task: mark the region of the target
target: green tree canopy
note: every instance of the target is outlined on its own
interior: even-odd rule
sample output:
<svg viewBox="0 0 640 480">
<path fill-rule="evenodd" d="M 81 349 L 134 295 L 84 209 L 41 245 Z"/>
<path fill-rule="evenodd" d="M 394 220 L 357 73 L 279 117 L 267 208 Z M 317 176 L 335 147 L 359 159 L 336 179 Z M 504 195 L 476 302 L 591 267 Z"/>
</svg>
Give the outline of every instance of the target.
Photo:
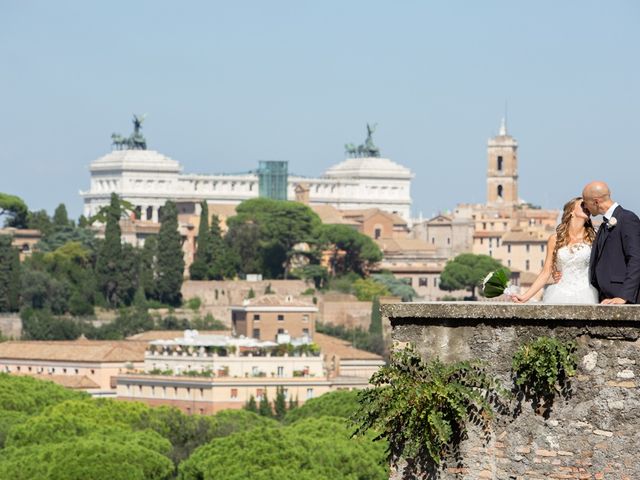
<svg viewBox="0 0 640 480">
<path fill-rule="evenodd" d="M 363 480 L 381 480 L 389 478 L 384 456 L 385 445 L 367 438 L 351 439 L 352 429 L 345 419 L 330 417 L 305 419 L 285 427 L 269 427 L 256 429 L 215 440 L 195 451 L 193 455 L 179 466 L 179 480 L 216 480 L 222 478 L 229 480 L 237 480 L 249 478 L 261 480 L 344 480 L 356 478 Z"/>
<path fill-rule="evenodd" d="M 0 373 L 0 411 L 11 411 L 24 413 L 31 415 L 38 413 L 46 407 L 60 403 L 67 400 L 88 398 L 87 394 L 83 392 L 75 392 L 57 385 L 51 382 L 38 380 L 27 376 L 18 376 Z"/>
<path fill-rule="evenodd" d="M 378 282 L 373 279 L 368 278 L 366 279 L 357 279 L 353 284 L 356 296 L 361 301 L 370 301 L 381 296 L 386 296 L 390 295 L 389 289 L 383 284 Z"/>
<path fill-rule="evenodd" d="M 0 192 L 0 216 L 6 216 L 5 221 L 6 226 L 18 228 L 27 228 L 28 209 L 24 201 L 20 197 Z"/>
<path fill-rule="evenodd" d="M 318 229 L 320 242 L 332 251 L 330 262 L 331 269 L 333 276 L 338 276 L 350 272 L 354 272 L 361 276 L 366 275 L 372 266 L 381 260 L 383 256 L 381 250 L 371 238 L 361 233 L 346 225 L 323 225 Z"/>
<path fill-rule="evenodd" d="M 87 480 L 168 480 L 172 477 L 174 465 L 167 457 L 123 436 L 86 437 L 73 437 L 59 443 L 50 443 L 19 448 L 6 448 L 0 458 L 0 478 L 16 480 Z"/>
<path fill-rule="evenodd" d="M 383 272 L 379 274 L 373 274 L 372 277 L 375 281 L 385 286 L 393 296 L 401 297 L 403 302 L 411 302 L 417 295 L 414 289 L 407 283 L 408 279 L 403 279 L 395 277 L 392 273 Z"/>
<path fill-rule="evenodd" d="M 500 262 L 489 256 L 467 253 L 459 255 L 447 263 L 440 277 L 440 289 L 448 291 L 467 289 L 471 290 L 471 296 L 475 298 L 475 289 L 480 285 L 487 274 L 500 268 L 504 268 Z"/>
<path fill-rule="evenodd" d="M 231 238 L 241 237 L 252 231 L 250 227 L 245 233 L 246 225 L 255 225 L 258 229 L 252 233 L 257 233 L 257 249 L 252 253 L 258 257 L 251 266 L 260 267 L 264 276 L 270 278 L 288 277 L 292 257 L 297 253 L 293 250 L 296 244 L 314 242 L 317 230 L 321 224 L 320 218 L 307 206 L 297 202 L 259 198 L 243 201 L 236 209 L 237 215 L 229 219 L 229 234 Z M 239 256 L 250 253 L 241 251 L 246 245 L 237 245 L 233 242 L 233 246 Z M 253 273 L 247 271 L 243 273 Z"/>
<path fill-rule="evenodd" d="M 347 419 L 351 417 L 358 409 L 358 391 L 353 391 L 340 390 L 324 394 L 316 398 L 311 399 L 307 401 L 301 406 L 288 412 L 285 417 L 284 424 L 290 424 L 308 418 L 312 418 L 327 416 L 339 417 Z"/>
</svg>

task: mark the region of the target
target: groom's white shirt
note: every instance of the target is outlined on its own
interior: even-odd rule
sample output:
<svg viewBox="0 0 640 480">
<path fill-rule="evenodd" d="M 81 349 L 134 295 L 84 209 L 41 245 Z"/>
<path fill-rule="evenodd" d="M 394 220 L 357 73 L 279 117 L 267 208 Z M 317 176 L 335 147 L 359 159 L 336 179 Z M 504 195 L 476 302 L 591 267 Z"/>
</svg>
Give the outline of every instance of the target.
<svg viewBox="0 0 640 480">
<path fill-rule="evenodd" d="M 620 205 L 616 202 L 614 202 L 604 214 L 603 217 L 606 218 L 607 221 L 612 217 L 614 210 Z"/>
</svg>

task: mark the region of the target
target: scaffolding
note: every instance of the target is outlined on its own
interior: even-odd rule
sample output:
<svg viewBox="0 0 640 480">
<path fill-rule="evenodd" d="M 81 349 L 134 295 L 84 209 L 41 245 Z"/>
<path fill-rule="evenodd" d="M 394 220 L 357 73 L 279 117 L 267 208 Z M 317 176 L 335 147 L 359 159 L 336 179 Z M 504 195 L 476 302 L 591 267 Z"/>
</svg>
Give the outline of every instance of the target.
<svg viewBox="0 0 640 480">
<path fill-rule="evenodd" d="M 259 184 L 259 196 L 276 200 L 287 200 L 288 182 L 288 161 L 260 161 L 258 170 Z"/>
</svg>

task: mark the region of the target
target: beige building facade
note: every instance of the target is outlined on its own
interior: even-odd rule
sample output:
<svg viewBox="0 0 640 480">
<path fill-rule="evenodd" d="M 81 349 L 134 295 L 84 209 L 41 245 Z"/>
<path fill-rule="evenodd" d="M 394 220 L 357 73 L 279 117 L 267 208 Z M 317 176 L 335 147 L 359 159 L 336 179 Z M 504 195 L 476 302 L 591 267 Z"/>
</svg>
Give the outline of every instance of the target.
<svg viewBox="0 0 640 480">
<path fill-rule="evenodd" d="M 232 327 L 235 334 L 260 340 L 276 340 L 278 335 L 287 334 L 293 337 L 313 336 L 318 310 L 314 304 L 291 296 L 275 295 L 264 295 L 256 298 L 245 300 L 244 305 L 231 306 L 232 318 Z"/>
<path fill-rule="evenodd" d="M 0 343 L 0 371 L 5 373 L 31 376 L 42 379 L 47 379 L 66 387 L 83 389 L 95 396 L 116 396 L 116 377 L 126 372 L 142 371 L 144 367 L 144 356 L 147 346 L 147 342 L 125 341 L 101 341 L 77 340 L 75 341 L 9 341 Z"/>
</svg>

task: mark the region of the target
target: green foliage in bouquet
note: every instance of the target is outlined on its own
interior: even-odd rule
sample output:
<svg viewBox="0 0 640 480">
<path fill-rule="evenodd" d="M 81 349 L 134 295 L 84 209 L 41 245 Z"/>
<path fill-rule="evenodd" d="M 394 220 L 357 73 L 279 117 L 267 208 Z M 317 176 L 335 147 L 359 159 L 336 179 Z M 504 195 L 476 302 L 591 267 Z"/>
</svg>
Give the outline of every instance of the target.
<svg viewBox="0 0 640 480">
<path fill-rule="evenodd" d="M 503 294 L 509 283 L 509 277 L 507 271 L 504 269 L 499 269 L 487 276 L 483 282 L 483 289 L 482 287 L 483 295 L 487 298 L 494 298 Z"/>
</svg>

